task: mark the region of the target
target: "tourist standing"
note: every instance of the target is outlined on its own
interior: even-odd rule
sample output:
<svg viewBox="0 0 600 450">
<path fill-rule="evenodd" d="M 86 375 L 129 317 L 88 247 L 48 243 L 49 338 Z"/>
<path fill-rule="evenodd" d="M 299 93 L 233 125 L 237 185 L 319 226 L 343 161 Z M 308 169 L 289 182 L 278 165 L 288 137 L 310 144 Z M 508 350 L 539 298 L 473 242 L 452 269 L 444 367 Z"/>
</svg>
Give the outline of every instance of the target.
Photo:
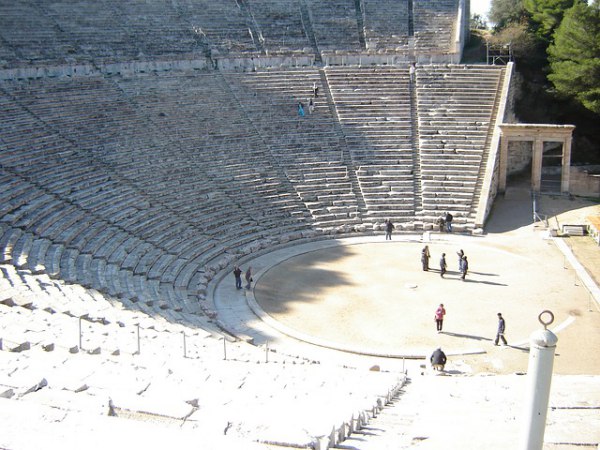
<svg viewBox="0 0 600 450">
<path fill-rule="evenodd" d="M 447 212 L 445 216 L 446 231 L 450 233 L 451 231 L 452 233 L 452 227 L 453 215 L 449 212 Z"/>
<path fill-rule="evenodd" d="M 464 255 L 465 255 L 463 250 L 461 248 L 457 253 L 456 251 L 458 258 L 458 264 L 459 272 L 461 269 L 462 259 Z"/>
<path fill-rule="evenodd" d="M 250 289 L 251 288 L 251 284 L 253 280 L 252 275 L 252 271 L 250 266 L 249 266 L 245 274 L 246 284 L 246 289 Z"/>
<path fill-rule="evenodd" d="M 242 276 L 242 271 L 237 264 L 234 268 L 233 272 L 235 279 L 236 289 L 241 289 L 242 287 L 242 281 L 241 274 Z"/>
<path fill-rule="evenodd" d="M 429 267 L 430 252 L 427 244 L 422 250 L 421 258 L 422 266 L 423 271 L 428 271 Z"/>
<path fill-rule="evenodd" d="M 444 231 L 445 227 L 445 222 L 444 217 L 438 217 L 436 220 L 435 224 L 439 227 L 439 231 L 442 232 Z"/>
<path fill-rule="evenodd" d="M 461 260 L 459 269 L 460 269 L 461 274 L 461 278 L 464 282 L 468 269 L 468 262 L 467 257 L 468 256 L 464 255 Z"/>
<path fill-rule="evenodd" d="M 443 304 L 440 304 L 437 309 L 435 313 L 435 319 L 437 332 L 440 333 L 442 330 L 443 326 L 443 322 L 446 311 Z"/>
<path fill-rule="evenodd" d="M 446 254 L 444 253 L 442 253 L 442 255 L 440 259 L 440 275 L 443 279 L 445 272 L 446 274 L 447 266 L 446 260 L 445 258 Z"/>
</svg>

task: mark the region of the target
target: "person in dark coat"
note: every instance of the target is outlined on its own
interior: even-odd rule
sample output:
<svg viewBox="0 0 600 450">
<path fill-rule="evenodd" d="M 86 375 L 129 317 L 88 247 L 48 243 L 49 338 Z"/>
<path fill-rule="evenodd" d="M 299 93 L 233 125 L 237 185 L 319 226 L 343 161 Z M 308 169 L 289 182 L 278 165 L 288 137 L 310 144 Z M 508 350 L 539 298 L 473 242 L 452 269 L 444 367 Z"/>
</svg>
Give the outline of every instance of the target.
<svg viewBox="0 0 600 450">
<path fill-rule="evenodd" d="M 498 325 L 496 337 L 494 343 L 497 347 L 499 341 L 501 340 L 504 345 L 507 345 L 507 342 L 504 336 L 506 327 L 504 318 L 503 318 L 501 313 L 497 313 L 498 319 Z"/>
<path fill-rule="evenodd" d="M 386 219 L 385 223 L 386 233 L 386 240 L 391 240 L 392 232 L 395 227 L 394 226 L 390 219 Z"/>
<path fill-rule="evenodd" d="M 447 212 L 445 216 L 446 231 L 450 233 L 451 231 L 452 233 L 452 227 L 453 215 L 449 212 Z"/>
<path fill-rule="evenodd" d="M 441 349 L 442 348 L 437 348 L 432 354 L 430 358 L 430 361 L 433 369 L 439 371 L 443 371 L 446 363 L 447 362 L 447 358 L 445 354 Z"/>
<path fill-rule="evenodd" d="M 428 245 L 424 245 L 426 246 L 422 249 L 421 259 L 423 272 L 424 271 L 428 271 L 429 267 L 430 252 L 429 251 Z"/>
<path fill-rule="evenodd" d="M 442 253 L 442 255 L 440 259 L 440 275 L 443 279 L 445 272 L 446 274 L 447 266 L 446 260 L 445 258 L 446 254 L 444 253 Z"/>
<path fill-rule="evenodd" d="M 235 266 L 233 272 L 235 279 L 236 289 L 241 289 L 242 287 L 242 280 L 241 276 L 242 274 L 242 270 L 238 267 L 240 266 Z"/>
</svg>

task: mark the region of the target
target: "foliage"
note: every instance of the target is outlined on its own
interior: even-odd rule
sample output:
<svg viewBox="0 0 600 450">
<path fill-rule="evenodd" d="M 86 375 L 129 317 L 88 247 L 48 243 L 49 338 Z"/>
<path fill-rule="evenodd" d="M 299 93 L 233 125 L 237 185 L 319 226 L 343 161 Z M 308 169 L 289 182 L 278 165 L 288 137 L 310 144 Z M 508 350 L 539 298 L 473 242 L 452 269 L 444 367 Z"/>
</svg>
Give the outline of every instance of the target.
<svg viewBox="0 0 600 450">
<path fill-rule="evenodd" d="M 473 14 L 471 18 L 470 28 L 472 29 L 481 30 L 487 29 L 487 23 L 484 17 L 479 14 Z"/>
<path fill-rule="evenodd" d="M 523 0 L 524 9 L 530 14 L 532 26 L 537 35 L 547 41 L 550 41 L 554 30 L 560 25 L 565 11 L 571 8 L 575 2 L 580 0 Z"/>
<path fill-rule="evenodd" d="M 564 19 L 556 31 L 553 43 L 548 49 L 551 72 L 548 76 L 559 94 L 577 99 L 580 103 L 593 112 L 600 114 L 600 4 L 597 0 L 590 5 L 578 0 L 573 7 L 565 13 Z"/>
<path fill-rule="evenodd" d="M 512 24 L 524 23 L 527 14 L 523 4 L 523 0 L 494 0 L 491 5 L 489 16 L 490 21 L 495 24 L 495 29 L 502 29 Z"/>
<path fill-rule="evenodd" d="M 489 19 L 496 24 L 490 42 L 500 45 L 510 42 L 516 64 L 513 82 L 517 85 L 514 111 L 520 121 L 527 123 L 564 123 L 576 125 L 573 142 L 572 163 L 600 164 L 600 112 L 597 107 L 600 97 L 600 49 L 599 0 L 592 0 L 592 4 L 586 9 L 584 0 L 570 0 L 563 3 L 558 0 L 536 0 L 537 6 L 530 11 L 525 9 L 524 3 L 535 0 L 492 0 Z M 537 19 L 545 17 L 541 12 L 551 12 L 554 4 L 556 26 L 542 25 L 534 19 L 532 11 L 538 11 Z M 560 11 L 558 4 L 575 6 Z M 555 34 L 541 31 L 553 29 Z"/>
<path fill-rule="evenodd" d="M 514 60 L 521 65 L 526 66 L 534 65 L 539 67 L 540 61 L 545 61 L 545 57 L 544 48 L 539 39 L 529 31 L 525 24 L 512 24 L 494 33 L 489 39 L 490 44 L 497 46 L 510 44 Z"/>
</svg>

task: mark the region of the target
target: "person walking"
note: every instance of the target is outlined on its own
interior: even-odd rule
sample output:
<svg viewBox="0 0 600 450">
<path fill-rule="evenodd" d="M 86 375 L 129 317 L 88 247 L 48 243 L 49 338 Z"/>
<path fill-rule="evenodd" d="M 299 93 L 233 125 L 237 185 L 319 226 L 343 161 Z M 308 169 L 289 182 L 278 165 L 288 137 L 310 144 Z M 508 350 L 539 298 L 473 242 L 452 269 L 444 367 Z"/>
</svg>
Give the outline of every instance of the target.
<svg viewBox="0 0 600 450">
<path fill-rule="evenodd" d="M 392 238 L 392 232 L 395 227 L 391 221 L 390 219 L 386 219 L 385 222 L 386 236 L 386 240 L 391 240 Z"/>
<path fill-rule="evenodd" d="M 302 102 L 298 102 L 298 114 L 300 117 L 304 117 L 305 113 L 304 110 L 304 106 Z"/>
<path fill-rule="evenodd" d="M 235 279 L 236 289 L 241 289 L 242 287 L 242 281 L 241 274 L 242 276 L 242 271 L 237 264 L 234 268 L 233 272 Z"/>
<path fill-rule="evenodd" d="M 461 274 L 461 278 L 464 282 L 468 269 L 468 262 L 467 257 L 468 256 L 464 255 L 461 260 L 459 269 L 460 269 Z"/>
<path fill-rule="evenodd" d="M 434 316 L 436 324 L 436 328 L 438 333 L 442 332 L 443 324 L 444 317 L 446 313 L 446 311 L 443 304 L 440 304 L 437 309 Z"/>
<path fill-rule="evenodd" d="M 250 265 L 245 273 L 246 287 L 246 289 L 250 289 L 251 288 L 251 284 L 253 280 L 252 275 L 252 271 Z"/>
<path fill-rule="evenodd" d="M 508 345 L 504 335 L 505 333 L 506 326 L 504 318 L 503 318 L 501 313 L 497 313 L 498 319 L 498 325 L 496 337 L 494 343 L 496 347 L 501 339 L 503 345 Z"/>
<path fill-rule="evenodd" d="M 427 244 L 422 250 L 421 258 L 422 266 L 423 271 L 428 271 L 429 267 L 430 252 Z"/>
<path fill-rule="evenodd" d="M 442 255 L 440 259 L 440 275 L 443 279 L 445 272 L 446 274 L 447 265 L 445 257 L 447 255 L 444 253 L 442 253 Z"/>
<path fill-rule="evenodd" d="M 439 371 L 443 371 L 446 363 L 447 362 L 447 358 L 445 354 L 442 350 L 441 348 L 437 348 L 432 354 L 430 358 L 430 361 L 433 369 Z"/>
</svg>

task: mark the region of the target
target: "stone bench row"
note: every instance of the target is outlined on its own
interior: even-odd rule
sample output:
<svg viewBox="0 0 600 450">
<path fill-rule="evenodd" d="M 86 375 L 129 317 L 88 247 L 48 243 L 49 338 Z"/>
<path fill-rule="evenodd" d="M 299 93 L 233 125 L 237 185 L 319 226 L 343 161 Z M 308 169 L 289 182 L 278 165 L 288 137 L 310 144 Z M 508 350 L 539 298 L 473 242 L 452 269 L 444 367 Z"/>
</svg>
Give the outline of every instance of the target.
<svg viewBox="0 0 600 450">
<path fill-rule="evenodd" d="M 75 164 L 66 166 L 66 174 L 62 180 L 59 176 L 64 165 L 58 165 L 53 167 L 46 165 L 43 173 L 36 174 L 35 178 L 44 183 L 48 188 L 64 195 L 71 200 L 81 204 L 86 209 L 91 209 L 96 213 L 110 217 L 118 221 L 123 221 L 125 217 L 135 217 L 139 210 L 149 208 L 146 200 L 139 201 L 131 190 L 127 190 L 126 184 L 111 180 L 109 185 L 106 180 L 107 176 L 100 173 L 97 185 L 93 180 L 97 173 L 88 168 L 80 169 Z M 93 203 L 95 191 L 101 203 Z M 133 206 L 125 206 L 118 203 L 120 200 Z M 118 192 L 108 196 L 112 187 Z M 102 212 L 102 201 L 106 206 L 106 213 Z M 143 225 L 145 226 L 148 219 L 144 219 Z M 84 185 L 83 189 L 78 185 Z M 265 186 L 262 182 L 260 186 Z"/>
<path fill-rule="evenodd" d="M 66 365 L 70 372 L 50 353 L 31 369 L 34 356 L 3 353 L 4 364 L 12 369 L 13 377 L 7 370 L 0 373 L 3 390 L 2 409 L 4 420 L 9 417 L 7 410 L 24 419 L 28 417 L 43 423 L 42 417 L 51 418 L 53 431 L 58 427 L 62 436 L 77 432 L 66 425 L 77 415 L 94 431 L 85 430 L 85 434 L 99 437 L 113 428 L 127 428 L 138 440 L 142 437 L 133 430 L 149 432 L 136 426 L 136 420 L 157 420 L 181 423 L 186 437 L 209 442 L 211 447 L 230 446 L 253 449 L 263 448 L 250 443 L 255 441 L 280 442 L 296 447 L 303 445 L 321 449 L 336 446 L 351 432 L 356 432 L 381 411 L 397 394 L 405 378 L 399 375 L 338 368 L 322 368 L 318 365 L 297 365 L 293 371 L 287 370 L 279 363 L 255 365 L 237 361 L 200 360 L 170 355 L 175 365 L 167 370 L 157 370 L 166 360 L 158 354 L 157 364 L 146 367 L 139 358 L 129 356 L 118 358 L 84 354 L 68 355 Z M 237 426 L 229 430 L 227 439 L 214 440 L 215 429 L 228 429 L 234 422 Z M 292 398 L 304 398 L 291 413 L 283 404 Z M 313 405 L 321 399 L 329 406 L 315 414 Z M 289 398 L 276 399 L 271 395 L 273 391 L 289 393 Z M 111 422 L 102 426 L 99 422 L 109 410 Z M 161 434 L 168 433 L 168 427 L 155 424 Z M 269 390 L 260 389 L 261 381 L 268 380 Z M 258 417 L 255 412 L 256 407 L 268 412 Z M 32 405 L 31 411 L 23 412 L 24 405 Z M 127 425 L 118 423 L 127 417 Z M 188 377 L 189 373 L 196 373 L 197 377 Z"/>
<path fill-rule="evenodd" d="M 402 160 L 408 169 L 403 172 L 392 170 L 385 166 L 360 167 L 356 172 L 368 212 L 367 219 L 372 221 L 382 218 L 382 214 L 404 218 L 414 213 L 414 200 L 410 197 L 414 188 L 410 182 L 404 187 L 402 178 L 397 182 L 391 183 L 390 177 L 393 179 L 407 175 L 412 167 L 411 130 L 405 125 L 410 125 L 411 112 L 409 107 L 398 108 L 398 105 L 408 105 L 408 70 L 387 68 L 380 71 L 373 71 L 366 69 L 327 69 L 326 74 L 343 130 L 346 135 L 349 149 L 355 163 L 379 161 L 383 163 L 399 164 Z"/>
<path fill-rule="evenodd" d="M 121 327 L 134 325 L 139 322 L 143 327 L 151 326 L 156 329 L 178 331 L 185 327 L 181 324 L 186 323 L 194 327 L 209 324 L 197 316 L 186 314 L 182 312 L 161 310 L 163 317 L 159 315 L 153 317 L 147 316 L 154 311 L 145 312 L 134 309 L 123 309 L 120 303 L 106 298 L 97 291 L 88 289 L 76 284 L 66 284 L 61 280 L 53 280 L 45 273 L 34 273 L 24 269 L 20 269 L 8 264 L 2 264 L 0 268 L 11 286 L 3 289 L 3 300 L 8 305 L 17 305 L 30 310 L 46 311 L 52 314 L 59 313 L 71 317 L 82 317 L 91 322 L 105 324 L 116 324 Z M 195 333 L 201 332 L 206 336 L 211 334 L 198 328 Z M 191 335 L 194 329 L 188 329 Z"/>
<path fill-rule="evenodd" d="M 204 247 L 197 249 L 185 259 L 172 254 L 166 254 L 153 246 L 116 229 L 112 232 L 109 228 L 101 227 L 103 231 L 97 231 L 97 236 L 92 234 L 90 242 L 95 242 L 94 247 L 85 246 L 80 250 L 74 247 L 66 247 L 44 238 L 36 238 L 30 233 L 22 233 L 19 228 L 7 230 L 3 238 L 4 248 L 12 252 L 15 246 L 19 253 L 14 259 L 19 260 L 26 257 L 29 265 L 34 269 L 43 266 L 51 273 L 56 275 L 60 274 L 66 279 L 92 285 L 101 289 L 106 289 L 114 295 L 123 295 L 124 286 L 116 286 L 119 277 L 106 276 L 104 272 L 106 268 L 116 271 L 145 276 L 156 277 L 156 281 L 166 286 L 177 278 L 185 265 L 197 255 L 207 261 L 228 249 L 241 245 L 246 245 L 264 234 L 241 233 L 239 237 L 224 241 L 225 247 L 220 246 Z M 128 296 L 134 298 L 153 299 L 155 293 L 127 292 Z M 196 268 L 203 266 L 198 260 Z M 186 300 L 175 297 L 173 300 Z M 177 304 L 170 306 L 177 308 Z"/>
<path fill-rule="evenodd" d="M 100 320 L 85 320 L 83 330 L 83 348 L 94 353 L 94 360 L 88 360 L 86 355 L 81 354 L 69 356 L 67 362 L 61 354 L 60 358 L 75 372 L 67 378 L 58 376 L 53 372 L 43 373 L 50 384 L 55 380 L 65 384 L 62 389 L 69 385 L 78 392 L 84 392 L 91 388 L 96 395 L 106 389 L 111 389 L 113 385 L 107 384 L 118 380 L 120 389 L 127 389 L 133 386 L 132 379 L 128 376 L 133 372 L 125 370 L 131 363 L 127 359 L 122 367 L 119 359 L 115 359 L 113 355 L 108 355 L 108 349 L 114 349 L 113 340 L 100 337 L 110 330 L 121 331 L 129 324 L 118 324 L 115 328 L 115 322 L 106 323 Z M 238 371 L 242 367 L 238 357 L 236 365 L 222 364 L 222 344 L 217 341 L 212 344 L 210 339 L 202 339 L 203 348 L 199 350 L 197 354 L 190 355 L 194 350 L 194 343 L 190 336 L 188 343 L 188 359 L 201 362 L 193 368 L 189 367 L 173 375 L 175 378 L 190 379 L 185 374 L 191 371 L 199 375 L 200 379 L 207 380 L 210 373 L 210 378 L 220 385 L 219 390 L 220 396 L 226 396 L 224 403 L 229 403 L 239 396 L 244 396 L 246 392 L 253 396 L 258 393 L 251 387 L 256 385 L 248 379 L 245 384 L 240 382 L 248 376 L 250 369 Z M 142 355 L 149 355 L 160 365 L 166 356 L 171 360 L 181 354 L 182 346 L 179 330 L 170 330 L 166 334 L 162 328 L 164 326 L 152 318 L 148 318 L 148 323 L 141 323 L 142 333 Z M 13 305 L 8 313 L 15 317 L 19 314 L 16 309 L 23 310 L 23 315 L 28 316 L 26 320 L 14 319 L 11 323 L 23 327 L 24 332 L 31 331 L 27 328 L 48 329 L 48 323 L 43 316 L 41 319 L 38 315 L 57 316 L 49 311 L 42 312 L 33 305 L 27 303 L 25 308 Z M 274 373 L 270 371 L 262 371 L 255 381 L 268 379 L 273 376 L 284 384 L 289 383 L 294 386 L 298 386 L 311 391 L 305 383 L 315 379 L 316 373 L 297 373 L 286 375 L 281 372 L 282 368 Z M 69 335 L 69 319 L 73 319 L 73 340 L 77 339 L 76 319 L 64 311 L 65 320 L 52 321 L 52 330 L 60 329 L 65 335 Z M 4 368 L 10 367 L 12 372 L 17 374 L 19 380 L 26 374 L 25 369 L 30 363 L 19 364 L 16 359 L 11 359 L 10 364 L 2 363 Z M 122 348 L 131 350 L 135 349 L 135 337 L 130 333 L 124 333 L 119 340 Z M 158 373 L 151 374 L 146 372 L 143 366 L 132 368 L 137 372 L 138 380 L 152 377 L 155 381 Z M 157 394 L 162 393 L 168 395 L 172 390 L 160 382 L 160 391 L 153 385 L 147 393 Z M 109 370 L 98 365 L 98 361 L 110 361 L 111 366 Z M 6 386 L 7 379 L 4 370 L 0 375 L 0 385 Z M 347 379 L 342 373 L 337 373 L 331 380 Z M 212 390 L 208 385 L 195 386 L 204 392 Z M 18 358 L 28 358 L 28 351 L 22 354 L 14 355 Z M 241 383 L 251 390 L 238 390 Z M 13 383 L 18 378 L 14 378 L 8 385 L 18 389 Z M 332 389 L 328 381 L 326 388 L 331 395 Z M 44 358 L 37 367 L 40 368 L 48 359 Z M 209 399 L 204 397 L 203 406 L 209 404 Z M 270 384 L 277 389 L 284 389 L 280 385 Z M 253 365 L 261 359 L 252 357 Z M 323 383 L 324 378 L 320 374 L 318 383 Z M 237 354 L 229 349 L 230 359 L 233 352 L 235 358 Z M 274 355 L 269 360 L 282 359 Z M 373 388 L 373 378 L 369 384 L 369 389 Z M 81 358 L 86 360 L 78 363 L 74 361 Z M 125 405 L 116 400 L 114 405 Z M 360 380 L 356 379 L 349 385 L 353 385 Z M 119 358 L 127 357 L 122 353 Z M 130 337 L 134 338 L 132 346 Z M 353 392 L 356 396 L 356 385 Z M 261 350 L 260 357 L 265 354 Z M 106 345 L 103 349 L 99 344 Z M 285 375 L 286 380 L 280 380 Z M 80 380 L 76 377 L 81 374 Z M 253 355 L 259 354 L 254 351 Z M 178 361 L 177 367 L 181 366 Z M 81 370 L 87 373 L 82 374 Z M 134 391 L 139 392 L 140 388 Z M 347 392 L 342 395 L 347 396 Z"/>
<path fill-rule="evenodd" d="M 324 202 L 328 199 L 332 199 L 332 182 L 340 186 L 334 191 L 340 194 L 353 192 L 349 180 L 340 180 L 340 175 L 346 178 L 347 170 L 344 166 L 335 168 L 329 164 L 322 166 L 326 161 L 323 144 L 330 140 L 337 144 L 336 160 L 339 156 L 341 142 L 333 126 L 333 120 L 326 103 L 326 98 L 323 93 L 314 99 L 316 106 L 322 105 L 323 110 L 315 112 L 316 121 L 307 116 L 309 128 L 300 125 L 295 129 L 281 126 L 282 117 L 272 114 L 252 115 L 251 119 L 277 153 L 290 181 L 304 202 L 310 202 L 317 198 L 324 208 L 314 209 L 309 206 L 316 225 L 326 219 L 320 214 L 328 209 Z M 256 73 L 249 77 L 228 76 L 228 80 L 238 97 L 251 106 L 255 104 L 258 109 L 262 101 L 263 91 L 276 98 L 281 98 L 282 91 L 288 97 L 299 99 L 313 95 L 313 84 L 319 86 L 323 92 L 319 72 L 312 70 L 284 72 L 271 71 Z M 300 160 L 300 155 L 285 150 L 296 143 L 300 143 L 305 151 L 309 150 L 312 154 L 309 159 Z M 276 103 L 270 97 L 268 105 L 272 107 Z M 280 129 L 285 129 L 288 133 L 281 133 Z M 328 122 L 324 128 L 323 119 Z"/>
<path fill-rule="evenodd" d="M 385 158 L 388 158 L 389 156 L 390 155 L 385 155 Z M 217 228 L 219 227 L 214 227 Z M 125 214 L 124 212 L 123 214 Z"/>
<path fill-rule="evenodd" d="M 46 240 L 33 240 L 30 235 L 19 235 L 19 231 L 13 231 L 11 237 L 5 232 L 2 238 L 3 243 L 14 241 L 13 251 L 8 252 L 8 247 L 4 247 L 4 262 L 12 261 L 20 267 L 26 267 L 37 272 L 43 272 L 55 277 L 59 277 L 67 282 L 76 283 L 106 292 L 114 296 L 132 301 L 141 301 L 151 306 L 155 304 L 162 309 L 168 308 L 176 311 L 199 312 L 199 306 L 192 303 L 185 292 L 187 285 L 182 287 L 177 291 L 169 288 L 175 281 L 175 274 L 171 271 L 163 279 L 174 279 L 171 283 L 157 279 L 148 279 L 146 275 L 136 274 L 131 270 L 121 268 L 115 264 L 107 263 L 105 259 L 94 258 L 88 254 L 81 254 L 73 249 L 65 248 L 59 244 L 53 244 Z M 171 265 L 164 270 L 177 270 L 177 275 L 183 271 L 184 261 L 173 258 Z M 22 245 L 20 241 L 30 240 L 32 255 L 27 254 L 27 244 Z M 179 270 L 175 266 L 176 262 L 180 265 Z M 139 284 L 136 280 L 143 281 Z"/>
<path fill-rule="evenodd" d="M 76 13 L 56 15 L 53 19 L 59 21 L 61 29 L 69 30 L 66 39 L 53 31 L 54 23 L 46 23 L 30 26 L 20 18 L 11 28 L 11 34 L 18 35 L 20 27 L 37 38 L 32 41 L 24 37 L 20 40 L 14 35 L 15 45 L 30 42 L 53 42 L 61 51 L 53 51 L 51 46 L 42 46 L 42 53 L 48 53 L 48 58 L 64 59 L 64 54 L 69 53 L 72 59 L 91 59 L 113 58 L 117 55 L 133 55 L 141 49 L 145 55 L 199 54 L 198 39 L 204 42 L 200 49 L 207 45 L 220 53 L 257 51 L 249 29 L 251 21 L 257 23 L 262 36 L 254 36 L 267 49 L 277 53 L 290 49 L 303 49 L 308 46 L 299 23 L 301 14 L 280 6 L 272 5 L 265 6 L 256 4 L 249 7 L 250 13 L 231 6 L 215 9 L 209 6 L 200 12 L 179 6 L 183 11 L 162 15 L 156 11 L 148 14 L 141 9 L 125 16 L 134 18 L 132 23 L 147 24 L 147 30 L 142 27 L 130 27 L 132 41 L 136 42 L 135 46 L 116 38 L 126 26 L 113 16 L 101 20 L 101 34 L 73 25 L 82 22 L 79 17 L 69 18 Z M 312 12 L 310 21 L 321 46 L 359 48 L 356 12 L 352 5 L 341 5 L 331 8 L 312 2 L 306 6 Z M 368 41 L 377 41 L 379 45 L 395 47 L 407 39 L 404 23 L 406 15 L 401 15 L 398 11 L 406 9 L 406 4 L 400 3 L 391 8 L 383 9 L 383 5 L 366 9 L 374 14 L 366 13 L 365 18 L 369 24 L 367 31 Z M 450 18 L 445 21 L 415 9 L 417 28 L 435 29 L 443 24 L 448 29 L 451 25 Z M 196 24 L 191 35 L 187 23 L 182 22 L 181 17 L 193 17 L 192 21 Z M 392 29 L 397 31 L 387 38 L 378 36 Z M 378 39 L 371 38 L 370 29 L 376 30 Z M 401 22 L 393 21 L 392 17 L 405 17 Z M 38 17 L 37 12 L 31 12 L 27 17 Z M 80 41 L 88 51 L 80 51 Z M 273 21 L 273 14 L 277 14 L 277 20 Z M 173 42 L 179 42 L 179 48 Z M 21 48 L 20 53 L 27 49 Z M 274 28 L 274 23 L 280 26 Z"/>
</svg>

